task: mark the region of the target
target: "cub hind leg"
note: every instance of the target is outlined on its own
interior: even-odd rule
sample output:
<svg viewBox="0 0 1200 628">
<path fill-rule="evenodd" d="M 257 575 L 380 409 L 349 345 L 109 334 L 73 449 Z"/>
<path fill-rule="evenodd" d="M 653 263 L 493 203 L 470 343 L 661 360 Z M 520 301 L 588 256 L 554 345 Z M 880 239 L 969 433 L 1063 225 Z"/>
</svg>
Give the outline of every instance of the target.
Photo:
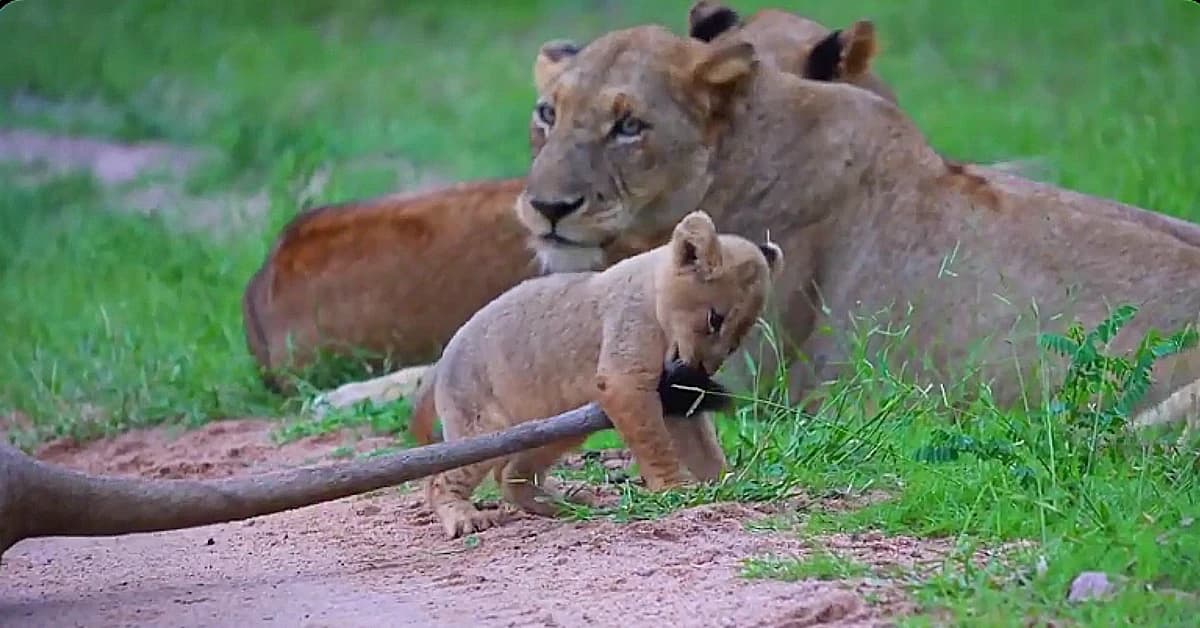
<svg viewBox="0 0 1200 628">
<path fill-rule="evenodd" d="M 506 501 L 531 514 L 550 517 L 557 516 L 559 509 L 557 502 L 564 499 L 557 487 L 557 481 L 547 475 L 547 470 L 565 453 L 582 445 L 586 437 L 563 440 L 511 456 L 500 474 L 501 492 Z"/>
<path fill-rule="evenodd" d="M 498 465 L 495 461 L 487 461 L 451 470 L 426 478 L 426 501 L 441 523 L 446 534 L 450 539 L 488 529 L 499 523 L 500 509 L 492 508 L 481 510 L 477 508 L 471 499 L 474 491 L 492 469 Z"/>
<path fill-rule="evenodd" d="M 472 501 L 473 492 L 482 482 L 488 473 L 503 466 L 506 459 L 499 458 L 457 468 L 427 478 L 425 483 L 427 504 L 438 518 L 448 538 L 454 538 L 491 528 L 499 522 L 501 512 L 499 508 L 478 509 Z M 475 412 L 475 407 L 469 407 L 467 413 L 462 412 L 459 405 L 437 399 L 444 426 L 443 437 L 447 442 L 488 432 L 505 425 L 495 413 Z"/>
</svg>

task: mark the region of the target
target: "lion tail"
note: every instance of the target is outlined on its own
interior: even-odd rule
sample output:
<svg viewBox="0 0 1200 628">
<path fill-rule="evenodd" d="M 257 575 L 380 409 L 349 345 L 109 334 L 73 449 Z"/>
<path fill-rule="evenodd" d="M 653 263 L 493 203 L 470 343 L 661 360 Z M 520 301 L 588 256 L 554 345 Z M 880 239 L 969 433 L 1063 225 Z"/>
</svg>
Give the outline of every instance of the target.
<svg viewBox="0 0 1200 628">
<path fill-rule="evenodd" d="M 413 394 L 412 412 L 409 423 L 409 433 L 419 445 L 429 445 L 442 440 L 442 434 L 434 427 L 437 419 L 436 408 L 434 401 L 434 388 L 436 379 L 437 362 L 430 366 L 422 380 Z"/>
<path fill-rule="evenodd" d="M 286 384 L 274 374 L 270 372 L 272 367 L 269 346 L 261 318 L 261 309 L 265 304 L 270 283 L 270 265 L 264 265 L 252 275 L 244 291 L 242 301 L 243 324 L 247 348 L 258 364 L 259 375 L 266 388 L 277 393 L 286 392 Z"/>
</svg>

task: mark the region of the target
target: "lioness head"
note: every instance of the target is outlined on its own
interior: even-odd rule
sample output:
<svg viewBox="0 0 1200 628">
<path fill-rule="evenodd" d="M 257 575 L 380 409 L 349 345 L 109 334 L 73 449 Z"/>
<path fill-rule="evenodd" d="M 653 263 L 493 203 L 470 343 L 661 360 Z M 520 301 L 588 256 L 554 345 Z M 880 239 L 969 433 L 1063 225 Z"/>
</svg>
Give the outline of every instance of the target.
<svg viewBox="0 0 1200 628">
<path fill-rule="evenodd" d="M 737 349 L 761 313 L 771 281 L 783 266 L 782 250 L 771 242 L 755 244 L 739 236 L 718 233 L 710 217 L 699 210 L 685 216 L 674 229 L 669 244 L 669 255 L 659 268 L 656 278 L 656 312 L 668 340 L 667 364 L 677 363 L 714 375 L 727 356 Z"/>
<path fill-rule="evenodd" d="M 695 207 L 708 188 L 707 169 L 716 143 L 724 105 L 759 61 L 809 79 L 852 83 L 894 102 L 891 90 L 871 72 L 870 62 L 877 49 L 873 25 L 863 19 L 848 28 L 832 31 L 815 22 L 785 11 L 762 10 L 746 23 L 730 8 L 701 0 L 689 11 L 689 42 L 682 42 L 656 26 L 612 33 L 584 47 L 567 40 L 553 40 L 540 47 L 533 69 L 538 96 L 530 118 L 529 139 L 534 163 L 515 211 L 528 230 L 544 270 L 554 272 L 599 269 L 617 259 L 664 243 L 676 219 Z M 632 36 L 653 40 L 662 53 L 646 59 L 623 51 Z"/>
<path fill-rule="evenodd" d="M 534 113 L 537 123 L 545 128 L 545 141 L 535 157 L 516 207 L 518 217 L 531 233 L 543 266 L 552 271 L 599 269 L 604 263 L 603 249 L 619 236 L 644 235 L 648 249 L 666 240 L 676 222 L 698 204 L 708 190 L 708 168 L 715 152 L 720 120 L 732 94 L 754 68 L 754 47 L 745 42 L 713 43 L 678 38 L 660 27 L 640 27 L 606 35 L 574 53 L 560 46 L 551 52 L 561 58 L 556 71 L 544 70 Z M 630 39 L 648 39 L 637 46 L 658 48 L 660 55 L 628 52 Z"/>
<path fill-rule="evenodd" d="M 706 42 L 735 38 L 752 43 L 755 47 L 759 60 L 772 63 L 783 71 L 814 80 L 845 82 L 871 91 L 892 102 L 897 102 L 893 90 L 873 73 L 871 64 L 878 51 L 874 25 L 870 20 L 858 20 L 848 28 L 831 30 L 823 25 L 794 13 L 773 9 L 762 9 L 745 22 L 733 8 L 708 0 L 698 0 L 688 12 L 688 32 L 690 37 Z M 534 83 L 539 89 L 561 70 L 565 61 L 579 52 L 581 46 L 572 40 L 556 39 L 541 45 L 533 65 Z M 548 129 L 535 107 L 529 123 L 529 140 L 532 156 L 536 156 L 546 139 Z"/>
</svg>

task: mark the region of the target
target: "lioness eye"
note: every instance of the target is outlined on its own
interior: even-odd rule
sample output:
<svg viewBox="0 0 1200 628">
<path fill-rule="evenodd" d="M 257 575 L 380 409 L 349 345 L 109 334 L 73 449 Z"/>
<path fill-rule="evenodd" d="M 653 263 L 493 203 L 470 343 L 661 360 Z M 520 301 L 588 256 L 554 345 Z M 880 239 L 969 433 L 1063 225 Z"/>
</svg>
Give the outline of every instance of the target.
<svg viewBox="0 0 1200 628">
<path fill-rule="evenodd" d="M 536 114 L 541 121 L 548 126 L 553 126 L 555 121 L 555 108 L 547 103 L 539 103 L 535 110 Z"/>
<path fill-rule="evenodd" d="M 614 132 L 618 135 L 628 137 L 635 137 L 642 133 L 648 125 L 638 118 L 628 115 L 619 118 L 614 127 Z"/>
<path fill-rule="evenodd" d="M 708 316 L 708 325 L 710 334 L 715 334 L 719 331 L 725 319 L 725 316 L 718 313 L 713 309 L 711 307 Z"/>
</svg>

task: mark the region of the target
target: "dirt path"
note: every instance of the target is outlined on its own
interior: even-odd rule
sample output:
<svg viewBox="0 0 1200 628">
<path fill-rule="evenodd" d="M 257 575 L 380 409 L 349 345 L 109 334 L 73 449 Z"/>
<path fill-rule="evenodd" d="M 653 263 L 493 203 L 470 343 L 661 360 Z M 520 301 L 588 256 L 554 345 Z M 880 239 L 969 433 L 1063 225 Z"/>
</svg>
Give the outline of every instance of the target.
<svg viewBox="0 0 1200 628">
<path fill-rule="evenodd" d="M 115 211 L 163 215 L 181 228 L 221 236 L 262 228 L 270 204 L 265 188 L 248 196 L 227 192 L 194 196 L 185 189 L 186 177 L 200 165 L 217 159 L 219 153 L 213 148 L 183 146 L 157 141 L 126 143 L 103 138 L 55 134 L 32 129 L 0 128 L 0 166 L 17 165 L 23 169 L 13 181 L 19 185 L 35 185 L 66 173 L 86 173 L 92 176 L 106 194 L 104 205 Z M 394 188 L 412 192 L 449 183 L 451 179 L 434 170 L 419 168 L 410 162 L 392 156 L 363 155 L 324 164 L 309 176 L 295 200 L 297 208 L 318 205 L 335 166 L 342 173 L 364 170 L 393 172 Z"/>
<path fill-rule="evenodd" d="M 740 562 L 749 556 L 804 554 L 806 545 L 793 534 L 747 531 L 742 524 L 763 514 L 745 505 L 723 504 L 688 510 L 658 521 L 625 524 L 519 518 L 479 535 L 477 544 L 446 540 L 411 488 L 389 490 L 253 520 L 170 532 L 119 537 L 27 540 L 10 549 L 0 570 L 0 625 L 10 628 L 33 626 L 227 626 L 266 625 L 297 626 L 860 626 L 887 625 L 885 617 L 910 607 L 890 585 L 863 581 L 836 583 L 748 580 L 739 576 Z M 379 439 L 348 440 L 340 436 L 319 437 L 277 447 L 269 441 L 271 422 L 247 420 L 219 422 L 178 436 L 163 430 L 130 433 L 82 447 L 57 442 L 41 449 L 40 458 L 90 471 L 162 477 L 217 477 L 306 463 L 346 445 L 361 451 L 380 445 Z M 907 561 L 920 554 L 892 545 L 886 550 Z"/>
</svg>

